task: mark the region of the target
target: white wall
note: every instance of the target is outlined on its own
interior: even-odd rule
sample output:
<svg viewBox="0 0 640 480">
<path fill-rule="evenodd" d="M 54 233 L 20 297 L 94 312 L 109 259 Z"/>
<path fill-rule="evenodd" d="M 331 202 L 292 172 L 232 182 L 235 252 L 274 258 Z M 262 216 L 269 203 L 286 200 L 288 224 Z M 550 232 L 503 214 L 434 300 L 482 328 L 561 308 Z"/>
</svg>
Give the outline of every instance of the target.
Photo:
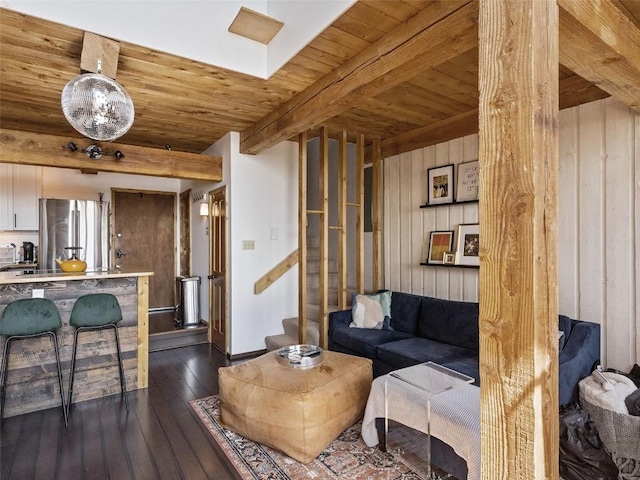
<svg viewBox="0 0 640 480">
<path fill-rule="evenodd" d="M 613 99 L 607 99 L 560 111 L 559 238 L 559 312 L 569 316 L 602 324 L 602 359 L 605 366 L 627 371 L 640 360 L 640 233 L 640 116 Z M 478 301 L 478 270 L 419 266 L 425 258 L 429 232 L 433 230 L 455 230 L 459 223 L 478 223 L 478 205 L 465 205 L 423 209 L 418 207 L 426 202 L 427 169 L 439 165 L 477 160 L 477 134 L 384 159 L 384 217 L 385 287 L 395 290 L 457 300 Z"/>
<path fill-rule="evenodd" d="M 205 184 L 201 182 L 183 182 L 182 189 L 201 190 L 206 193 L 223 185 L 227 185 L 228 239 L 228 262 L 227 279 L 230 298 L 228 315 L 230 319 L 230 354 L 235 355 L 265 349 L 264 336 L 282 333 L 282 322 L 284 318 L 297 316 L 298 304 L 297 267 L 293 268 L 260 295 L 254 295 L 254 283 L 297 248 L 298 223 L 297 214 L 297 171 L 297 143 L 284 142 L 255 156 L 239 154 L 239 134 L 231 132 L 204 153 L 223 156 L 223 181 L 217 184 Z M 192 240 L 193 274 L 203 277 L 201 289 L 201 305 L 204 319 L 209 317 L 206 279 L 208 264 L 208 237 L 205 232 L 206 228 L 194 208 L 192 214 Z M 255 250 L 242 250 L 242 240 L 254 240 Z"/>
</svg>

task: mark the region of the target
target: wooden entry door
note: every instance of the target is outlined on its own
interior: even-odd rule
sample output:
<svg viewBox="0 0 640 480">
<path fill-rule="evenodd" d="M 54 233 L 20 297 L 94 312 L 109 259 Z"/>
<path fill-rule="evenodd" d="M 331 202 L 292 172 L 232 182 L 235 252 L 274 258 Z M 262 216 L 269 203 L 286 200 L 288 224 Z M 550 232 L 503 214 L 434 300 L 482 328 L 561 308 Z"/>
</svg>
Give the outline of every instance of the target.
<svg viewBox="0 0 640 480">
<path fill-rule="evenodd" d="M 150 271 L 155 273 L 149 279 L 149 309 L 175 308 L 175 250 L 175 213 L 176 193 L 123 190 L 112 190 L 114 237 L 114 265 L 125 271 Z"/>
<path fill-rule="evenodd" d="M 210 307 L 209 340 L 225 354 L 229 352 L 227 333 L 228 329 L 227 310 L 226 275 L 226 243 L 226 224 L 227 216 L 225 187 L 209 193 L 210 250 L 209 255 L 210 260 L 209 281 L 209 303 Z"/>
</svg>

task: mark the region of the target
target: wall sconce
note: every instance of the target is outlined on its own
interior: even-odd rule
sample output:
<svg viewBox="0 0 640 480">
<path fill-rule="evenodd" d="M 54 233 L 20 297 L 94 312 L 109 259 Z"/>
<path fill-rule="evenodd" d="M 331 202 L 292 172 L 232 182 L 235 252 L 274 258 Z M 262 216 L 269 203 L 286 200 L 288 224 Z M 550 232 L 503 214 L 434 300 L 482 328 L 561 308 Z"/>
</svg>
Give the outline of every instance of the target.
<svg viewBox="0 0 640 480">
<path fill-rule="evenodd" d="M 207 202 L 201 202 L 199 208 L 199 212 L 201 217 L 208 217 L 209 215 L 209 206 Z"/>
</svg>

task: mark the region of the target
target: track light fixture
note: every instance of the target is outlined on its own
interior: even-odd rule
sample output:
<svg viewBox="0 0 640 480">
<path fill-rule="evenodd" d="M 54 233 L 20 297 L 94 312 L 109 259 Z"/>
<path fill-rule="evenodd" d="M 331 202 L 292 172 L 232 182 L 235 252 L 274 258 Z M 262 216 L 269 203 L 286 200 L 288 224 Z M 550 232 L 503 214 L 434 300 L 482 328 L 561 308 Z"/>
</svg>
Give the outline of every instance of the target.
<svg viewBox="0 0 640 480">
<path fill-rule="evenodd" d="M 125 154 L 121 150 L 116 150 L 112 153 L 104 150 L 98 145 L 92 144 L 83 149 L 79 147 L 73 142 L 68 142 L 65 147 L 68 151 L 74 152 L 79 151 L 85 153 L 88 158 L 95 160 L 99 159 L 106 155 L 109 156 L 114 156 L 117 160 L 121 160 L 125 158 Z"/>
</svg>

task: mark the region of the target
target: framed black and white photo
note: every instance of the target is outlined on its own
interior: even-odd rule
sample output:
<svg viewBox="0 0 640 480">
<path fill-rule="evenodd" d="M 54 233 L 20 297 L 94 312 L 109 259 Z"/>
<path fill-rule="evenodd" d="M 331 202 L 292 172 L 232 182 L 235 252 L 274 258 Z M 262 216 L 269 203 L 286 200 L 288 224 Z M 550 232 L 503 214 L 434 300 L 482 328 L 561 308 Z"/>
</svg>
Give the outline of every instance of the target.
<svg viewBox="0 0 640 480">
<path fill-rule="evenodd" d="M 447 165 L 428 169 L 428 197 L 427 204 L 432 205 L 453 203 L 454 199 L 454 171 L 455 167 L 452 163 Z"/>
<path fill-rule="evenodd" d="M 456 190 L 456 202 L 461 202 L 478 200 L 479 182 L 479 161 L 475 161 L 464 163 L 458 165 L 457 183 Z"/>
<path fill-rule="evenodd" d="M 457 239 L 456 265 L 466 265 L 479 266 L 479 224 L 461 224 L 458 226 Z"/>
<path fill-rule="evenodd" d="M 429 264 L 444 264 L 444 255 L 452 250 L 454 235 L 454 231 L 431 231 L 428 249 L 427 262 Z"/>
</svg>

